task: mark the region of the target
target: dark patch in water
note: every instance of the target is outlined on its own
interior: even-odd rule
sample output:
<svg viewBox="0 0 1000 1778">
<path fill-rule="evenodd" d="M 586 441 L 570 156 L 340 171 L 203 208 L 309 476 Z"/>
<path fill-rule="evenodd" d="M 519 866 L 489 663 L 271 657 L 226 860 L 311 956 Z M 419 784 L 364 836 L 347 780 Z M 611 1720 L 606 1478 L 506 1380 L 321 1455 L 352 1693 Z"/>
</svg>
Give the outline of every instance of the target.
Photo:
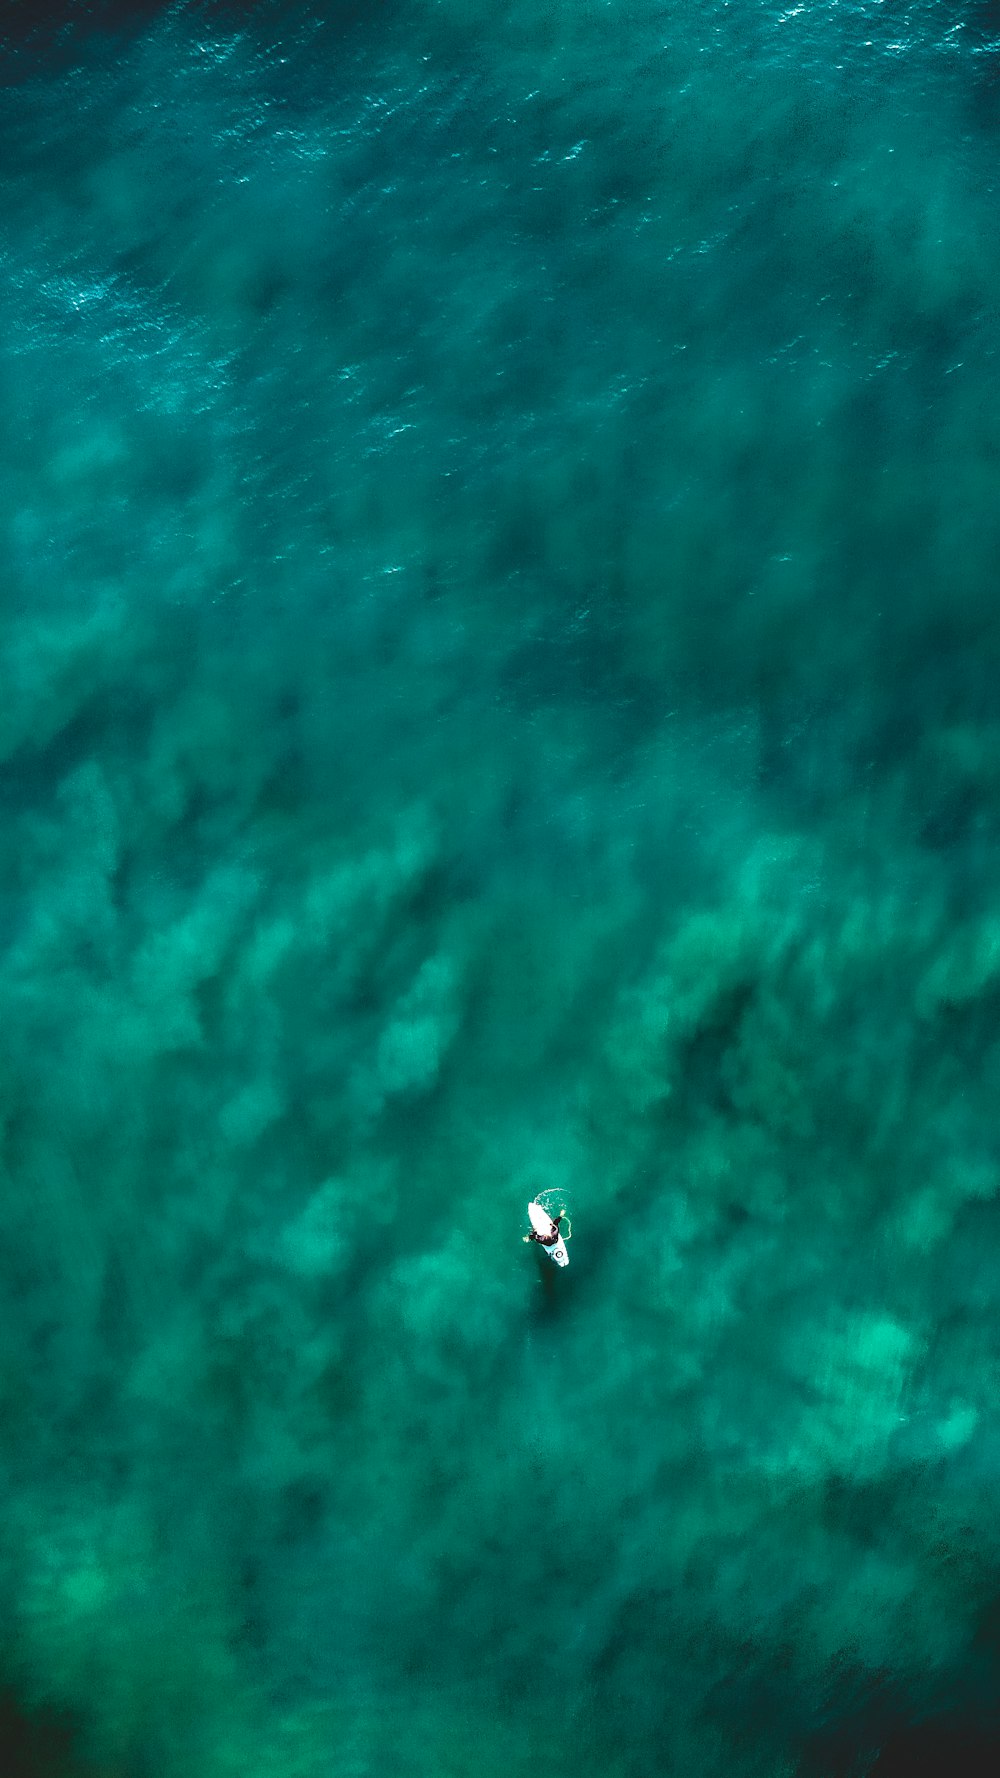
<svg viewBox="0 0 1000 1778">
<path fill-rule="evenodd" d="M 25 1713 L 12 1689 L 0 1690 L 0 1768 L 5 1778 L 71 1778 L 82 1770 L 73 1753 L 76 1728 L 65 1718 Z"/>
</svg>

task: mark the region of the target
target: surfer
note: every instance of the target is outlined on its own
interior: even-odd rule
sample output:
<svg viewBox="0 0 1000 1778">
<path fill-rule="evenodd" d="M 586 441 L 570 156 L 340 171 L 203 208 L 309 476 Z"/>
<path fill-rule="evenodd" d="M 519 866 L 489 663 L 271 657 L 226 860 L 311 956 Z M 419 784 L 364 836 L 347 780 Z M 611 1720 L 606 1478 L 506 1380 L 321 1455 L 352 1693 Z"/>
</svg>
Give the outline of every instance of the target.
<svg viewBox="0 0 1000 1778">
<path fill-rule="evenodd" d="M 564 1235 L 560 1226 L 567 1215 L 563 1209 L 553 1218 L 538 1200 L 528 1204 L 528 1215 L 532 1230 L 522 1238 L 526 1242 L 535 1242 L 545 1248 L 556 1265 L 564 1266 L 568 1265 L 568 1253 L 565 1242 L 571 1235 L 571 1224 L 568 1224 Z"/>
</svg>

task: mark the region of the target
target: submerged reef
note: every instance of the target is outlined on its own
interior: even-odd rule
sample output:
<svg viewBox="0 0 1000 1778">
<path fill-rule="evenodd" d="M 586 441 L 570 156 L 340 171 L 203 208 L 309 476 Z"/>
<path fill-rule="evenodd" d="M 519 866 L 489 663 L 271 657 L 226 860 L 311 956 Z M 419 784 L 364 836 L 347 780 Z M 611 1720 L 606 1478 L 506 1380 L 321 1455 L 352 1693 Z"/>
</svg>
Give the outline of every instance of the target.
<svg viewBox="0 0 1000 1778">
<path fill-rule="evenodd" d="M 1 1766 L 26 1778 L 352 1778 L 484 1775 L 893 1778 L 918 1746 L 944 1773 L 994 1759 L 998 1668 L 1000 874 L 994 172 L 980 33 L 966 50 L 951 21 L 742 6 L 455 5 L 406 9 L 172 8 L 8 47 L 0 116 L 7 247 L 0 306 L 5 587 L 0 631 L 0 1198 Z M 572 1206 L 572 1265 L 561 1274 L 520 1239 L 527 1200 L 547 1188 Z"/>
</svg>

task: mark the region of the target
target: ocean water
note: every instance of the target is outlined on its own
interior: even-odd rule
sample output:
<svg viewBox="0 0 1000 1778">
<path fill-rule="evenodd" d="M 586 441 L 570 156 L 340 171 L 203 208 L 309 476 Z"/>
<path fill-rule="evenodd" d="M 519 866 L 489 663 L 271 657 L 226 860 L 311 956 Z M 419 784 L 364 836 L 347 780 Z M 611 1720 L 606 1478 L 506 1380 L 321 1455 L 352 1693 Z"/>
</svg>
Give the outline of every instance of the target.
<svg viewBox="0 0 1000 1778">
<path fill-rule="evenodd" d="M 1000 231 L 1000 14 L 993 6 L 865 0 L 390 0 L 328 5 L 6 7 L 0 31 L 2 598 L 0 625 L 0 1778 L 854 1778 L 994 1772 L 1000 1762 Z M 571 1265 L 561 1273 L 521 1237 L 536 1192 L 569 1207 Z"/>
</svg>

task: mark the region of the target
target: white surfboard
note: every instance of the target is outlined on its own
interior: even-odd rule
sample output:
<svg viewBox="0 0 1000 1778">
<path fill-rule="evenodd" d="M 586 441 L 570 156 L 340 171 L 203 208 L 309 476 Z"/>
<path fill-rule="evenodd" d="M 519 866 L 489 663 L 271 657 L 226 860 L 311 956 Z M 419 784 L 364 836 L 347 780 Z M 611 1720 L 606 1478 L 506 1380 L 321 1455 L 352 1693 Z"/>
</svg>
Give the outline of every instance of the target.
<svg viewBox="0 0 1000 1778">
<path fill-rule="evenodd" d="M 539 1243 L 559 1267 L 567 1266 L 569 1258 L 565 1240 L 552 1217 L 538 1201 L 532 1201 L 528 1206 L 528 1215 L 532 1230 Z"/>
</svg>

